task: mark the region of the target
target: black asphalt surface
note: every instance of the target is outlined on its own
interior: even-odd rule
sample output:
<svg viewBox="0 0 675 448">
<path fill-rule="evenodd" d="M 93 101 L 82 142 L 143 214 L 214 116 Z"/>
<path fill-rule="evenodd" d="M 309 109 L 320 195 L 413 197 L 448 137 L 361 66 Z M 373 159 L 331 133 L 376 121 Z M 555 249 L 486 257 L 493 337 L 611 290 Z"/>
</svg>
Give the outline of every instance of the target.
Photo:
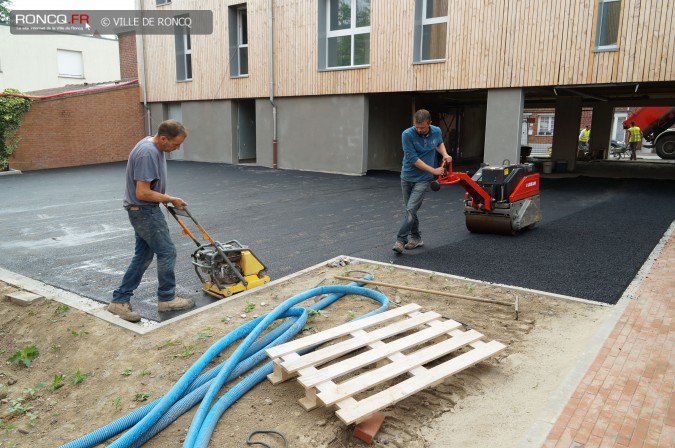
<svg viewBox="0 0 675 448">
<path fill-rule="evenodd" d="M 428 194 L 419 215 L 425 246 L 397 256 L 391 249 L 403 213 L 398 173 L 377 172 L 361 177 L 207 163 L 169 162 L 169 193 L 187 200 L 190 211 L 217 241 L 235 239 L 248 246 L 265 263 L 273 280 L 340 255 L 345 255 L 425 269 L 609 303 L 617 301 L 675 217 L 675 181 L 586 178 L 542 179 L 541 200 L 543 219 L 536 228 L 515 237 L 472 234 L 465 229 L 462 207 L 463 190 L 456 186 L 443 187 L 439 192 Z M 133 252 L 133 233 L 122 205 L 125 163 L 29 172 L 11 176 L 0 176 L 0 267 L 102 302 L 108 303 L 126 268 Z M 189 258 L 196 246 L 167 214 L 178 253 L 177 274 L 178 294 L 195 298 L 199 307 L 216 300 L 202 293 Z M 131 303 L 143 316 L 156 321 L 173 317 L 170 313 L 157 314 L 155 302 L 156 276 L 153 262 Z"/>
</svg>

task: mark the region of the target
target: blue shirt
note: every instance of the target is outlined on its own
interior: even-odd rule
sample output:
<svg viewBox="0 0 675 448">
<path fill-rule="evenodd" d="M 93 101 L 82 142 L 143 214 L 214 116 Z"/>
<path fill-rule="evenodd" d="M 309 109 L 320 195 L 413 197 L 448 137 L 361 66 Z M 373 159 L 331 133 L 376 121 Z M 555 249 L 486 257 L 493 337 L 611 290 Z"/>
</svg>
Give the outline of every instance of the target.
<svg viewBox="0 0 675 448">
<path fill-rule="evenodd" d="M 126 174 L 126 189 L 124 199 L 124 206 L 133 205 L 159 205 L 155 202 L 140 201 L 136 196 L 136 181 L 150 182 L 150 189 L 162 193 L 166 192 L 167 166 L 164 152 L 160 151 L 152 141 L 148 138 L 143 138 L 133 149 L 130 154 L 127 165 Z"/>
<path fill-rule="evenodd" d="M 430 125 L 429 132 L 425 137 L 418 134 L 414 126 L 407 129 L 402 133 L 402 145 L 404 154 L 401 175 L 401 179 L 411 182 L 428 181 L 432 180 L 436 177 L 428 172 L 421 170 L 414 166 L 415 162 L 420 159 L 425 163 L 433 168 L 437 168 L 437 147 L 443 142 L 441 129 L 436 126 Z"/>
</svg>

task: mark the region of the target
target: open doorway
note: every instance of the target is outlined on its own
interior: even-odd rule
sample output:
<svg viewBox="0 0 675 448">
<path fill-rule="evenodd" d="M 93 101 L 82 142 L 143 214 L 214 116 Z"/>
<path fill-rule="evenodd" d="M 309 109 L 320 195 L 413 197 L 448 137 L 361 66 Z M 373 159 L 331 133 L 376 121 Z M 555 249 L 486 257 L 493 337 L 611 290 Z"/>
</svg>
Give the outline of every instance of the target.
<svg viewBox="0 0 675 448">
<path fill-rule="evenodd" d="M 255 104 L 255 100 L 239 100 L 237 109 L 238 155 L 238 163 L 252 163 L 256 162 L 256 127 Z"/>
<path fill-rule="evenodd" d="M 181 123 L 183 122 L 182 115 L 182 109 L 180 103 L 169 103 L 166 112 L 166 116 L 170 119 L 176 120 Z M 171 160 L 183 160 L 185 156 L 184 155 L 184 143 L 176 150 L 168 153 L 168 158 Z"/>
</svg>

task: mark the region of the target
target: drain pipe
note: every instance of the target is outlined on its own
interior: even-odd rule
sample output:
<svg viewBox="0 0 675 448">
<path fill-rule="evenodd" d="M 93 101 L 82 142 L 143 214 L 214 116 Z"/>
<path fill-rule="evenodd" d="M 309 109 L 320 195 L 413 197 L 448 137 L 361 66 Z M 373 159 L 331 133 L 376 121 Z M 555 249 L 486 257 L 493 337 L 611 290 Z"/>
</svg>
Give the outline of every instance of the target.
<svg viewBox="0 0 675 448">
<path fill-rule="evenodd" d="M 141 28 L 140 39 L 140 53 L 139 57 L 141 74 L 140 79 L 142 80 L 141 85 L 143 97 L 143 105 L 146 117 L 146 135 L 152 135 L 152 130 L 150 110 L 147 101 L 147 91 L 146 87 L 147 81 L 146 76 L 144 52 L 145 54 L 144 37 L 143 31 Z M 142 0 L 136 0 L 136 7 L 143 15 Z M 141 22 L 142 24 L 142 17 Z"/>
<path fill-rule="evenodd" d="M 270 78 L 270 102 L 272 106 L 273 130 L 273 139 L 272 143 L 273 157 L 273 169 L 277 169 L 277 108 L 274 102 L 274 67 L 273 60 L 274 60 L 273 49 L 273 0 L 268 0 L 268 24 L 269 44 L 269 48 L 268 52 L 269 56 Z"/>
</svg>

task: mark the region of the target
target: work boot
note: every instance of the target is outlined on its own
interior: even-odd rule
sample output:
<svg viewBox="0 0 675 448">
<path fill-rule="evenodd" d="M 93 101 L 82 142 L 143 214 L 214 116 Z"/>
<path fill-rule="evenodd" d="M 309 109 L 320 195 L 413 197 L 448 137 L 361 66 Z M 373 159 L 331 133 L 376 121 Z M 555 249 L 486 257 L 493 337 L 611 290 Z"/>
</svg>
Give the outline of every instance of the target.
<svg viewBox="0 0 675 448">
<path fill-rule="evenodd" d="M 392 250 L 399 254 L 403 253 L 404 249 L 404 244 L 401 242 L 397 240 L 393 247 L 392 246 Z"/>
<path fill-rule="evenodd" d="M 123 303 L 119 303 L 111 302 L 107 307 L 107 311 L 118 316 L 127 321 L 132 322 L 139 322 L 141 319 L 140 315 L 132 311 L 131 303 L 127 302 Z"/>
<path fill-rule="evenodd" d="M 174 297 L 174 299 L 167 301 L 158 301 L 158 311 L 161 312 L 181 310 L 193 307 L 195 305 L 194 300 L 187 298 L 178 297 Z"/>
<path fill-rule="evenodd" d="M 424 244 L 422 240 L 420 239 L 412 239 L 406 243 L 404 247 L 408 250 L 414 249 L 418 247 L 422 247 Z"/>
</svg>

